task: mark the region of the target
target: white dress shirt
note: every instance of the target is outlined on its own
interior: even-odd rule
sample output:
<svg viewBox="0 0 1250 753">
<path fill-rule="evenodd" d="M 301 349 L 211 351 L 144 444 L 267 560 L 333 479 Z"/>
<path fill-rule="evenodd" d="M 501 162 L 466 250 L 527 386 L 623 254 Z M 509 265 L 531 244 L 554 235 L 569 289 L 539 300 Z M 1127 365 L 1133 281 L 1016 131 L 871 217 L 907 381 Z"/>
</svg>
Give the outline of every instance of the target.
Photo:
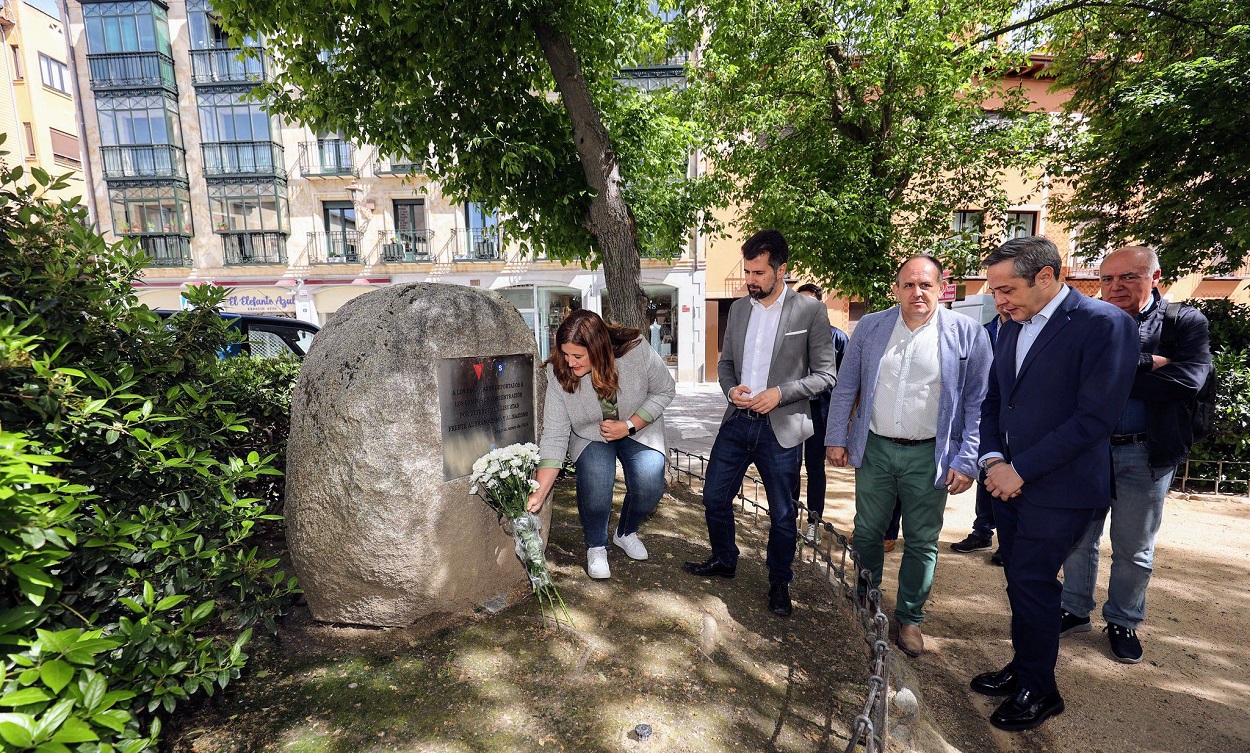
<svg viewBox="0 0 1250 753">
<path fill-rule="evenodd" d="M 1018 336 L 1015 357 L 1015 369 L 1017 376 L 1028 353 L 1041 331 L 1050 320 L 1061 303 L 1067 297 L 1069 290 L 1067 285 L 1063 284 L 1060 290 L 1045 307 L 1031 318 L 1021 323 L 1022 328 Z"/>
<path fill-rule="evenodd" d="M 936 437 L 941 391 L 941 374 L 937 316 L 932 316 L 929 321 L 914 330 L 908 328 L 901 311 L 879 365 L 876 388 L 871 409 L 870 431 L 882 437 L 916 440 Z"/>
<path fill-rule="evenodd" d="M 744 343 L 741 382 L 749 388 L 753 398 L 768 388 L 768 378 L 771 367 L 771 360 L 774 346 L 780 325 L 785 296 L 795 294 L 780 280 L 776 283 L 783 286 L 781 295 L 769 306 L 765 306 L 759 299 L 751 298 L 751 311 Z"/>
</svg>

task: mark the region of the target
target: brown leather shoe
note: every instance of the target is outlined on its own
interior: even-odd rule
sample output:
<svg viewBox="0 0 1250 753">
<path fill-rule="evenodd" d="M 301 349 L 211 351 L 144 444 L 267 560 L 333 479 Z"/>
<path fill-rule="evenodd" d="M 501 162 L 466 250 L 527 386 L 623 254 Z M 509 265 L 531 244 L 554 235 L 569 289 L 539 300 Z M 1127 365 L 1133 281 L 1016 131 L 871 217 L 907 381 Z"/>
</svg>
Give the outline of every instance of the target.
<svg viewBox="0 0 1250 753">
<path fill-rule="evenodd" d="M 920 626 L 900 623 L 896 639 L 896 645 L 909 657 L 916 658 L 924 652 L 923 635 Z"/>
<path fill-rule="evenodd" d="M 896 539 L 883 539 L 883 545 L 884 551 L 888 553 L 894 551 L 896 544 Z"/>
</svg>

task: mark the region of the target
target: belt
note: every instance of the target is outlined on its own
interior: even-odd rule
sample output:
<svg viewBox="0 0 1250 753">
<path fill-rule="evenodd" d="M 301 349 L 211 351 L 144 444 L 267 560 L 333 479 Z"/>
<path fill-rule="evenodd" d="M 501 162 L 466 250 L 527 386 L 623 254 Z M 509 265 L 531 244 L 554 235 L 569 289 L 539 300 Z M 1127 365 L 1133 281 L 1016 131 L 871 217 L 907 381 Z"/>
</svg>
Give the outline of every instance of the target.
<svg viewBox="0 0 1250 753">
<path fill-rule="evenodd" d="M 768 415 L 752 410 L 748 409 L 738 408 L 738 412 L 742 415 L 751 420 L 766 420 Z"/>
<path fill-rule="evenodd" d="M 1132 444 L 1141 442 L 1144 443 L 1147 439 L 1147 433 L 1142 432 L 1130 434 L 1111 435 L 1110 440 L 1111 445 L 1116 446 Z"/>
<path fill-rule="evenodd" d="M 915 446 L 935 442 L 936 438 L 934 437 L 923 439 L 906 439 L 889 437 L 877 435 L 882 439 L 901 446 Z"/>
</svg>

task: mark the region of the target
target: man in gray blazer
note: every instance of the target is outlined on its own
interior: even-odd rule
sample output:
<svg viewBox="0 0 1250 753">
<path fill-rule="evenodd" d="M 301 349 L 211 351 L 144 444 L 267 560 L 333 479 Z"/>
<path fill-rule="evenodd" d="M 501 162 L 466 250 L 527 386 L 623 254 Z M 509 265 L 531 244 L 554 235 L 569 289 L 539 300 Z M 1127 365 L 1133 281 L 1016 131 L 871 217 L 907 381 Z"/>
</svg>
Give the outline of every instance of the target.
<svg viewBox="0 0 1250 753">
<path fill-rule="evenodd" d="M 789 246 L 780 232 L 765 229 L 752 236 L 742 247 L 748 295 L 731 304 L 718 370 L 719 383 L 729 402 L 709 459 L 703 497 L 712 555 L 703 562 L 685 562 L 685 570 L 695 575 L 734 578 L 739 552 L 735 539 L 733 501 L 749 464 L 754 463 L 765 486 L 771 523 L 767 554 L 770 583 L 769 609 L 783 617 L 793 613 L 789 590 L 797 537 L 795 489 L 798 485 L 804 440 L 813 434 L 808 397 L 828 389 L 834 382 L 834 353 L 826 307 L 819 302 L 791 291 L 784 283 Z"/>
<path fill-rule="evenodd" d="M 923 652 L 923 636 L 919 627 L 932 582 L 947 494 L 966 491 L 977 476 L 980 412 L 987 388 L 993 354 L 986 331 L 972 318 L 946 310 L 937 300 L 942 286 L 940 261 L 928 256 L 916 256 L 900 265 L 892 290 L 900 305 L 862 318 L 852 335 L 832 398 L 825 442 L 829 461 L 837 467 L 856 467 L 855 545 L 875 587 L 880 587 L 884 558 L 883 537 L 897 499 L 901 500 L 905 547 L 899 573 L 895 615 L 899 626 L 896 644 L 913 658 Z"/>
</svg>

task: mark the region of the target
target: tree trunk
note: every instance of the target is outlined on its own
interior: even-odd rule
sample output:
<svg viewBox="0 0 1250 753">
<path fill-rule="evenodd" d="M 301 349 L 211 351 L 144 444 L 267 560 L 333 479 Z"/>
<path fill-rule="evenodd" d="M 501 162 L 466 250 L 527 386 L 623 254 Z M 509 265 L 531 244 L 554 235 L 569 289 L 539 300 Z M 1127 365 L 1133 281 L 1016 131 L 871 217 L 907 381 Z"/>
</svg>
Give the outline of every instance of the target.
<svg viewBox="0 0 1250 753">
<path fill-rule="evenodd" d="M 605 293 L 611 316 L 619 324 L 640 329 L 645 328 L 646 297 L 640 286 L 640 259 L 633 217 L 623 196 L 618 159 L 582 74 L 577 57 L 568 35 L 555 30 L 545 19 L 535 24 L 536 36 L 552 71 L 564 105 L 572 123 L 576 148 L 587 183 L 594 193 L 586 224 L 599 244 L 606 284 Z"/>
</svg>

